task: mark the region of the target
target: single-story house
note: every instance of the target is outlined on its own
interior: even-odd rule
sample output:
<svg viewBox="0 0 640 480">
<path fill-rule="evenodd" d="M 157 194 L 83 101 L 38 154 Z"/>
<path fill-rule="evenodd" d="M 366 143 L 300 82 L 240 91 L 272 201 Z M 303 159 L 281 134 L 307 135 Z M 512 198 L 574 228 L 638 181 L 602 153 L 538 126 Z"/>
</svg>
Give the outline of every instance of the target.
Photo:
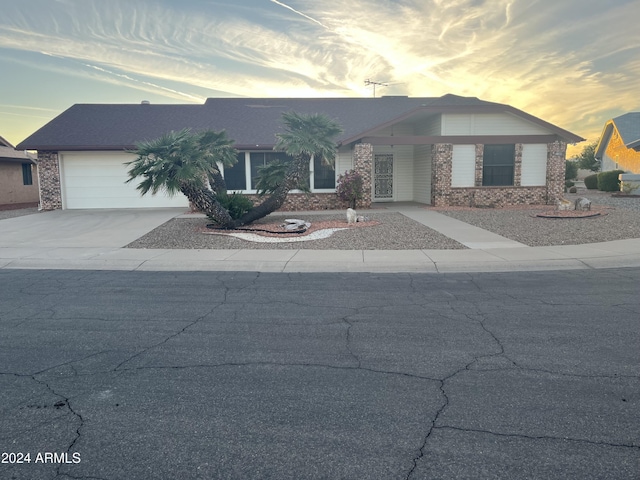
<svg viewBox="0 0 640 480">
<path fill-rule="evenodd" d="M 640 112 L 631 112 L 612 119 L 606 122 L 595 151 L 595 158 L 601 161 L 602 171 L 615 170 L 619 169 L 636 174 L 640 174 Z"/>
<path fill-rule="evenodd" d="M 129 152 L 139 142 L 188 127 L 194 130 L 226 130 L 239 152 L 237 164 L 223 173 L 229 190 L 254 195 L 256 169 L 281 154 L 273 151 L 277 133 L 283 130 L 281 119 L 282 112 L 322 113 L 336 120 L 344 130 L 337 140 L 337 156 L 334 169 L 316 161 L 310 168 L 311 194 L 290 193 L 283 210 L 343 208 L 335 193 L 337 176 L 352 168 L 360 172 L 365 180 L 365 197 L 357 207 L 368 207 L 373 202 L 410 201 L 435 205 L 486 205 L 555 203 L 563 193 L 566 144 L 584 141 L 581 137 L 508 105 L 448 94 L 437 98 L 386 97 L 376 98 L 211 98 L 201 105 L 108 104 L 76 104 L 19 144 L 20 148 L 38 150 L 42 208 L 47 209 L 163 207 L 188 205 L 183 195 L 171 198 L 161 195 L 140 197 L 133 183 L 127 184 L 126 162 L 135 157 Z"/>
<path fill-rule="evenodd" d="M 4 207 L 8 206 L 31 205 L 37 204 L 39 200 L 39 196 L 36 161 L 34 156 L 24 151 L 18 151 L 7 140 L 0 136 L 0 206 Z"/>
</svg>

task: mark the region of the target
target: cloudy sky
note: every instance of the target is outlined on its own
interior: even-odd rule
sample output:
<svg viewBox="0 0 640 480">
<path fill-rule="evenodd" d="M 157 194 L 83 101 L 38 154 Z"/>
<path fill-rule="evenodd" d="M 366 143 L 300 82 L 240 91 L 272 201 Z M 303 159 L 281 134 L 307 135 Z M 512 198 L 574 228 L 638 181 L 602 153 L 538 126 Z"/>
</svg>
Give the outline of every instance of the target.
<svg viewBox="0 0 640 480">
<path fill-rule="evenodd" d="M 16 144 L 74 103 L 139 103 L 142 99 L 157 103 L 202 103 L 206 97 L 227 96 L 268 97 L 373 96 L 372 87 L 364 84 L 367 79 L 387 84 L 376 89 L 376 95 L 440 96 L 449 92 L 512 105 L 593 141 L 597 139 L 606 120 L 623 113 L 640 110 L 640 29 L 637 22 L 640 8 L 637 0 L 177 0 L 0 0 L 0 135 Z"/>
</svg>

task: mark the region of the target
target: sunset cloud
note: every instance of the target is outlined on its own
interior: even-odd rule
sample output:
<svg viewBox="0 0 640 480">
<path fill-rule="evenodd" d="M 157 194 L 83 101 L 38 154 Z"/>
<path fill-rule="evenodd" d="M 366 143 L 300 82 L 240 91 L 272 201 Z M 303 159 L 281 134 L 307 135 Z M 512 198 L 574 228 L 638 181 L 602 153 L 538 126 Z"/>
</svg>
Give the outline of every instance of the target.
<svg viewBox="0 0 640 480">
<path fill-rule="evenodd" d="M 371 96 L 373 90 L 363 82 L 368 78 L 390 84 L 375 93 L 435 96 L 452 93 L 507 103 L 592 139 L 599 134 L 604 122 L 613 115 L 638 109 L 637 80 L 640 76 L 640 31 L 636 26 L 637 3 L 622 0 L 610 2 L 497 0 L 367 1 L 253 0 L 238 6 L 223 1 L 174 3 L 153 1 L 25 0 L 6 4 L 0 23 L 0 62 L 9 65 L 9 81 L 17 83 L 16 63 L 47 72 L 42 79 L 61 74 L 81 92 L 86 90 L 85 80 L 123 88 L 122 92 L 141 91 L 154 98 L 172 102 L 201 102 L 208 96 Z M 39 62 L 37 55 L 49 55 L 50 61 Z M 15 98 L 0 98 L 0 103 L 15 103 Z M 25 115 L 32 106 L 24 99 Z M 69 106 L 78 101 L 69 96 Z M 0 132 L 7 130 L 3 119 Z"/>
</svg>

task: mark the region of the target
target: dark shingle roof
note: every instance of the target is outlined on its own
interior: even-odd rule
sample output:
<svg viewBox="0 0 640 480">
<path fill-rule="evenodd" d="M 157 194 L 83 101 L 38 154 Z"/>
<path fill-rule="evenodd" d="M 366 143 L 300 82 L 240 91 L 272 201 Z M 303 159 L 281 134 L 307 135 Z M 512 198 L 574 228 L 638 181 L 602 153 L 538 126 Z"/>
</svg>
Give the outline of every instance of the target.
<svg viewBox="0 0 640 480">
<path fill-rule="evenodd" d="M 77 104 L 68 109 L 18 145 L 22 149 L 45 150 L 116 150 L 132 148 L 137 142 L 154 139 L 167 132 L 190 128 L 197 131 L 206 129 L 225 130 L 239 148 L 271 148 L 275 142 L 275 134 L 282 130 L 281 113 L 294 110 L 299 113 L 322 113 L 338 121 L 345 131 L 339 141 L 353 141 L 357 136 L 421 109 L 437 111 L 508 111 L 545 126 L 555 133 L 572 141 L 579 141 L 579 137 L 509 106 L 483 101 L 476 98 L 446 95 L 437 98 L 388 97 L 374 98 L 210 98 L 202 105 L 98 104 Z"/>
</svg>

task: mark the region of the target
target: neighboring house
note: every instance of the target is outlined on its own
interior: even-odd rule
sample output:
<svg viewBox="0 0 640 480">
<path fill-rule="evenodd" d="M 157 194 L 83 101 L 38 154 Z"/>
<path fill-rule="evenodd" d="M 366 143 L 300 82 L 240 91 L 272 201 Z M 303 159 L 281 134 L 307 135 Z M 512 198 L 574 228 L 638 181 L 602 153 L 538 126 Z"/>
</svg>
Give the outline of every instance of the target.
<svg viewBox="0 0 640 480">
<path fill-rule="evenodd" d="M 606 123 L 595 151 L 595 158 L 601 161 L 602 171 L 614 170 L 618 169 L 636 174 L 640 174 L 640 112 L 631 112 L 610 120 Z"/>
<path fill-rule="evenodd" d="M 16 150 L 11 144 L 2 137 L 0 137 L 0 206 L 34 205 L 38 203 L 39 199 L 38 180 L 37 178 L 35 157 L 25 152 Z"/>
<path fill-rule="evenodd" d="M 229 190 L 255 195 L 255 178 L 258 167 L 281 155 L 273 151 L 277 133 L 282 131 L 281 113 L 288 111 L 325 114 L 339 122 L 345 130 L 337 140 L 338 151 L 334 169 L 317 161 L 310 165 L 311 194 L 291 193 L 283 209 L 324 209 L 345 207 L 335 194 L 337 176 L 352 168 L 359 171 L 365 179 L 365 197 L 357 206 L 368 207 L 373 202 L 411 201 L 435 205 L 491 205 L 555 203 L 563 193 L 566 145 L 584 140 L 576 135 L 510 106 L 483 101 L 476 98 L 447 95 L 438 98 L 383 97 L 373 98 L 210 98 L 203 105 L 97 104 L 79 104 L 73 106 L 22 142 L 18 147 L 38 150 L 42 208 L 46 209 L 75 208 L 115 208 L 187 206 L 186 198 L 181 195 L 171 198 L 161 195 L 140 197 L 133 183 L 125 184 L 127 167 L 123 164 L 135 157 L 126 151 L 133 149 L 137 142 L 154 139 L 167 132 L 184 128 L 226 130 L 239 152 L 237 164 L 224 172 Z"/>
</svg>

